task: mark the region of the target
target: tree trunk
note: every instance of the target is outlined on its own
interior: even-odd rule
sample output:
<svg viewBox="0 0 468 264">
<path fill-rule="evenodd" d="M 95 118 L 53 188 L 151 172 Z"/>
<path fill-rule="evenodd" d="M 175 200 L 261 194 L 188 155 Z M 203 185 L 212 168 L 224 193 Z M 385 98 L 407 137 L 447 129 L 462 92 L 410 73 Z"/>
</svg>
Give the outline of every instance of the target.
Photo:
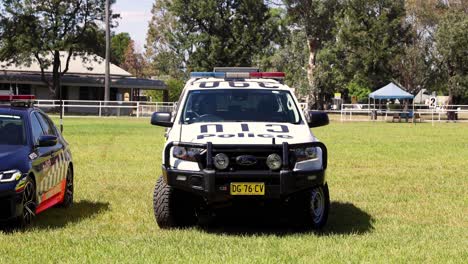
<svg viewBox="0 0 468 264">
<path fill-rule="evenodd" d="M 309 58 L 307 68 L 307 75 L 309 84 L 310 92 L 308 96 L 312 95 L 312 104 L 316 104 L 316 108 L 319 109 L 319 100 L 320 96 L 318 93 L 314 84 L 314 74 L 316 57 L 317 47 L 317 43 L 316 39 L 312 38 L 308 38 L 307 41 L 308 46 L 309 50 Z"/>
<path fill-rule="evenodd" d="M 52 98 L 56 99 L 60 99 L 60 74 L 61 62 L 60 57 L 60 53 L 57 49 L 56 51 L 54 51 L 53 63 L 52 80 L 52 87 L 49 87 Z"/>
</svg>

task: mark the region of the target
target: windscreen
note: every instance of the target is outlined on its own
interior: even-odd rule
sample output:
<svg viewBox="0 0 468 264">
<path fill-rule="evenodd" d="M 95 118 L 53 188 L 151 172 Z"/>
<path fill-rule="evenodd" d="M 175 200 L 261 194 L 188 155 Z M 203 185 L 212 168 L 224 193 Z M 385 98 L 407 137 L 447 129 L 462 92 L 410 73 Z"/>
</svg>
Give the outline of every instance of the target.
<svg viewBox="0 0 468 264">
<path fill-rule="evenodd" d="M 287 91 L 282 91 L 255 89 L 221 89 L 217 90 L 196 90 L 189 93 L 183 110 L 182 121 L 185 124 L 204 122 L 269 122 L 292 123 L 297 123 L 301 122 L 299 112 L 291 94 Z"/>
<path fill-rule="evenodd" d="M 26 143 L 24 124 L 23 120 L 20 116 L 8 115 L 0 115 L 0 145 L 25 145 Z"/>
</svg>

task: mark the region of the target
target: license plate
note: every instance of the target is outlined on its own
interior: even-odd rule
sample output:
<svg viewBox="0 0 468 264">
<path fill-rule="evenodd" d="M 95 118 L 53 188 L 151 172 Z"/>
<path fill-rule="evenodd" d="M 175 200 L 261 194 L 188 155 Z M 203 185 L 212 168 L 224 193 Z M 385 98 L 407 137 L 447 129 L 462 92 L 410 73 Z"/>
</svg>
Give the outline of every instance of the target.
<svg viewBox="0 0 468 264">
<path fill-rule="evenodd" d="M 237 182 L 235 183 L 231 183 L 230 186 L 230 194 L 233 195 L 265 195 L 265 184 L 263 183 L 243 183 Z"/>
</svg>

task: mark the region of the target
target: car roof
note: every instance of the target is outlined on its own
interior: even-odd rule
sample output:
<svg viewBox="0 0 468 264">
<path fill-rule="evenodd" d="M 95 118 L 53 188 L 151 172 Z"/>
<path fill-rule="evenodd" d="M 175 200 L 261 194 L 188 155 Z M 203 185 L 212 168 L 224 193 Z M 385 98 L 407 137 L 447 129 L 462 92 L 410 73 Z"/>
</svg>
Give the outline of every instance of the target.
<svg viewBox="0 0 468 264">
<path fill-rule="evenodd" d="M 8 105 L 0 105 L 0 115 L 16 115 L 24 117 L 26 115 L 32 111 L 37 110 L 36 108 L 28 107 L 16 107 Z"/>
<path fill-rule="evenodd" d="M 224 89 L 259 89 L 272 90 L 291 91 L 290 87 L 281 83 L 276 80 L 272 79 L 236 79 L 228 80 L 230 79 L 207 77 L 209 78 L 192 78 L 187 84 L 185 88 L 187 90 L 201 90 Z M 232 83 L 238 85 L 241 83 L 248 84 L 248 87 L 244 87 L 240 86 L 233 87 Z M 218 83 L 216 87 L 212 87 L 214 83 Z M 264 87 L 260 86 L 262 83 Z M 204 87 L 205 84 L 208 87 Z"/>
</svg>

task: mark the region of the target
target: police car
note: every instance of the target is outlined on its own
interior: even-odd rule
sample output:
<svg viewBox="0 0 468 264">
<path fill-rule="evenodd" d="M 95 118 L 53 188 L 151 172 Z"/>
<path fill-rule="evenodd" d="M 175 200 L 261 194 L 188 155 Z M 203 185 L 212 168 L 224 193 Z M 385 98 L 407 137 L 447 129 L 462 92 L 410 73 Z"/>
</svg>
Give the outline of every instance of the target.
<svg viewBox="0 0 468 264">
<path fill-rule="evenodd" d="M 24 95 L 0 95 L 0 220 L 3 224 L 11 222 L 16 226 L 23 227 L 29 224 L 35 215 L 55 205 L 66 207 L 72 206 L 73 200 L 73 167 L 72 158 L 68 144 L 46 114 L 33 106 L 34 96 Z"/>
<path fill-rule="evenodd" d="M 152 113 L 151 124 L 168 128 L 166 134 L 167 140 L 163 151 L 162 176 L 157 181 L 154 193 L 154 212 L 158 225 L 162 228 L 182 227 L 196 224 L 199 216 L 208 211 L 235 203 L 261 204 L 267 201 L 275 201 L 291 210 L 294 220 L 298 220 L 309 227 L 318 229 L 324 226 L 327 220 L 330 203 L 328 187 L 325 176 L 327 165 L 327 147 L 317 140 L 311 132 L 309 128 L 328 124 L 328 117 L 325 113 L 317 112 L 304 113 L 300 108 L 297 100 L 289 87 L 283 84 L 284 72 L 260 72 L 254 68 L 218 68 L 213 72 L 193 72 L 182 93 L 177 108 L 173 113 L 161 112 Z"/>
</svg>

